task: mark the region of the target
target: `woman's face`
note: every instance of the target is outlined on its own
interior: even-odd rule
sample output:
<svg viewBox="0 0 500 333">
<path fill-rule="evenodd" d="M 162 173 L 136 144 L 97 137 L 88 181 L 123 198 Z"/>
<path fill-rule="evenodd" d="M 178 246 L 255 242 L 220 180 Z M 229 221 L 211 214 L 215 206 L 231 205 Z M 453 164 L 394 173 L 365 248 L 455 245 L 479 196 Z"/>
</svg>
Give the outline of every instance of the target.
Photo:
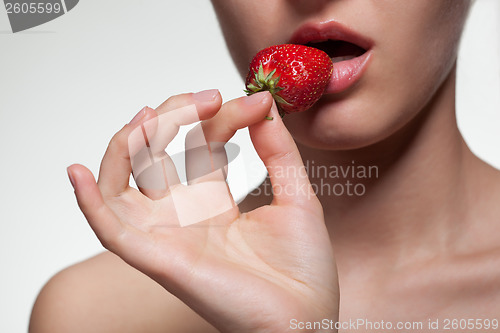
<svg viewBox="0 0 500 333">
<path fill-rule="evenodd" d="M 331 57 L 353 56 L 358 58 L 335 63 L 340 58 L 334 59 L 338 83 L 333 82 L 322 98 L 311 110 L 285 116 L 285 123 L 297 141 L 312 147 L 327 149 L 350 149 L 364 147 L 388 137 L 406 124 L 423 109 L 454 67 L 460 37 L 470 4 L 470 0 L 274 0 L 270 1 L 226 0 L 212 0 L 232 56 L 242 76 L 246 75 L 249 62 L 259 50 L 271 45 L 292 42 L 306 44 L 326 49 Z M 344 41 L 317 43 L 324 39 Z"/>
</svg>

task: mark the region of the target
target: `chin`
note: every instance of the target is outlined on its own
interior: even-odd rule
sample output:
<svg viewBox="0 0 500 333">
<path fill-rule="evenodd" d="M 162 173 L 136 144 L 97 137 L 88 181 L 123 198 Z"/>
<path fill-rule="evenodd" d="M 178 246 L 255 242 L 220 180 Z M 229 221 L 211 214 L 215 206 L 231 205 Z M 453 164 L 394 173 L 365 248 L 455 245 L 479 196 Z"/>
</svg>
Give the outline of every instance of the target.
<svg viewBox="0 0 500 333">
<path fill-rule="evenodd" d="M 296 141 L 305 146 L 312 148 L 324 150 L 354 150 L 372 145 L 384 139 L 391 133 L 396 131 L 398 121 L 387 119 L 388 114 L 382 114 L 382 112 L 361 103 L 354 103 L 340 99 L 336 101 L 320 101 L 309 110 L 301 113 L 287 114 L 283 119 L 286 126 Z"/>
</svg>

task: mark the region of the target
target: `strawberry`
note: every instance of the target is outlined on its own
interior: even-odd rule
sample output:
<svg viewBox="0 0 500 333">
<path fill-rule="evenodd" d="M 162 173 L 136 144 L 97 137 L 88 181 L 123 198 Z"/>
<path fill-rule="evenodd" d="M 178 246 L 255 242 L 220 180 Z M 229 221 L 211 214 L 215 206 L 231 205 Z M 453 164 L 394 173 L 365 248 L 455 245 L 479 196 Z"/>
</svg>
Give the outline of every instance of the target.
<svg viewBox="0 0 500 333">
<path fill-rule="evenodd" d="M 318 49 L 302 45 L 290 44 L 282 44 L 269 47 L 258 52 L 251 62 L 246 81 L 247 95 L 267 90 L 271 93 L 277 104 L 281 116 L 288 113 L 301 112 L 310 108 L 322 95 L 330 79 L 333 69 L 333 64 L 330 58 L 325 52 Z"/>
</svg>

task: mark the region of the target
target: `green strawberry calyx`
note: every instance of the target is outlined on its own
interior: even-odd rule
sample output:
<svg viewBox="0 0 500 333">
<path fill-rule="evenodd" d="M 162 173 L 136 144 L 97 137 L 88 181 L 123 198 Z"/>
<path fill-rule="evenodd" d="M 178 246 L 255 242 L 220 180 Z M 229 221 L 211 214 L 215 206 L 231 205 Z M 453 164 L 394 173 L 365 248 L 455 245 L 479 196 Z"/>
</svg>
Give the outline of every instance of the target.
<svg viewBox="0 0 500 333">
<path fill-rule="evenodd" d="M 263 91 L 269 91 L 275 100 L 277 104 L 280 116 L 283 117 L 285 113 L 281 110 L 281 105 L 292 105 L 277 93 L 285 88 L 279 86 L 280 76 L 274 77 L 276 69 L 273 70 L 266 75 L 264 72 L 263 64 L 261 63 L 257 72 L 254 71 L 255 80 L 247 84 L 245 92 L 248 96 Z"/>
</svg>

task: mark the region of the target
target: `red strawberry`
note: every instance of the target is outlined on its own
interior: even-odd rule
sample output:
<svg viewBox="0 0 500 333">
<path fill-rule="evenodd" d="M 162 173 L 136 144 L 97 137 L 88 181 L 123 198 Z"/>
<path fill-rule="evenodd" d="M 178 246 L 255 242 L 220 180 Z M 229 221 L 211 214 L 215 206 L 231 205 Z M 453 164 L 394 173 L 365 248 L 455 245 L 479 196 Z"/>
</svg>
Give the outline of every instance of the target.
<svg viewBox="0 0 500 333">
<path fill-rule="evenodd" d="M 321 97 L 330 79 L 333 69 L 333 64 L 329 56 L 324 52 L 318 49 L 302 45 L 286 44 L 272 46 L 262 50 L 252 59 L 246 81 L 247 95 L 266 90 L 272 94 L 278 106 L 281 116 L 287 113 L 300 112 L 307 110 Z"/>
</svg>

